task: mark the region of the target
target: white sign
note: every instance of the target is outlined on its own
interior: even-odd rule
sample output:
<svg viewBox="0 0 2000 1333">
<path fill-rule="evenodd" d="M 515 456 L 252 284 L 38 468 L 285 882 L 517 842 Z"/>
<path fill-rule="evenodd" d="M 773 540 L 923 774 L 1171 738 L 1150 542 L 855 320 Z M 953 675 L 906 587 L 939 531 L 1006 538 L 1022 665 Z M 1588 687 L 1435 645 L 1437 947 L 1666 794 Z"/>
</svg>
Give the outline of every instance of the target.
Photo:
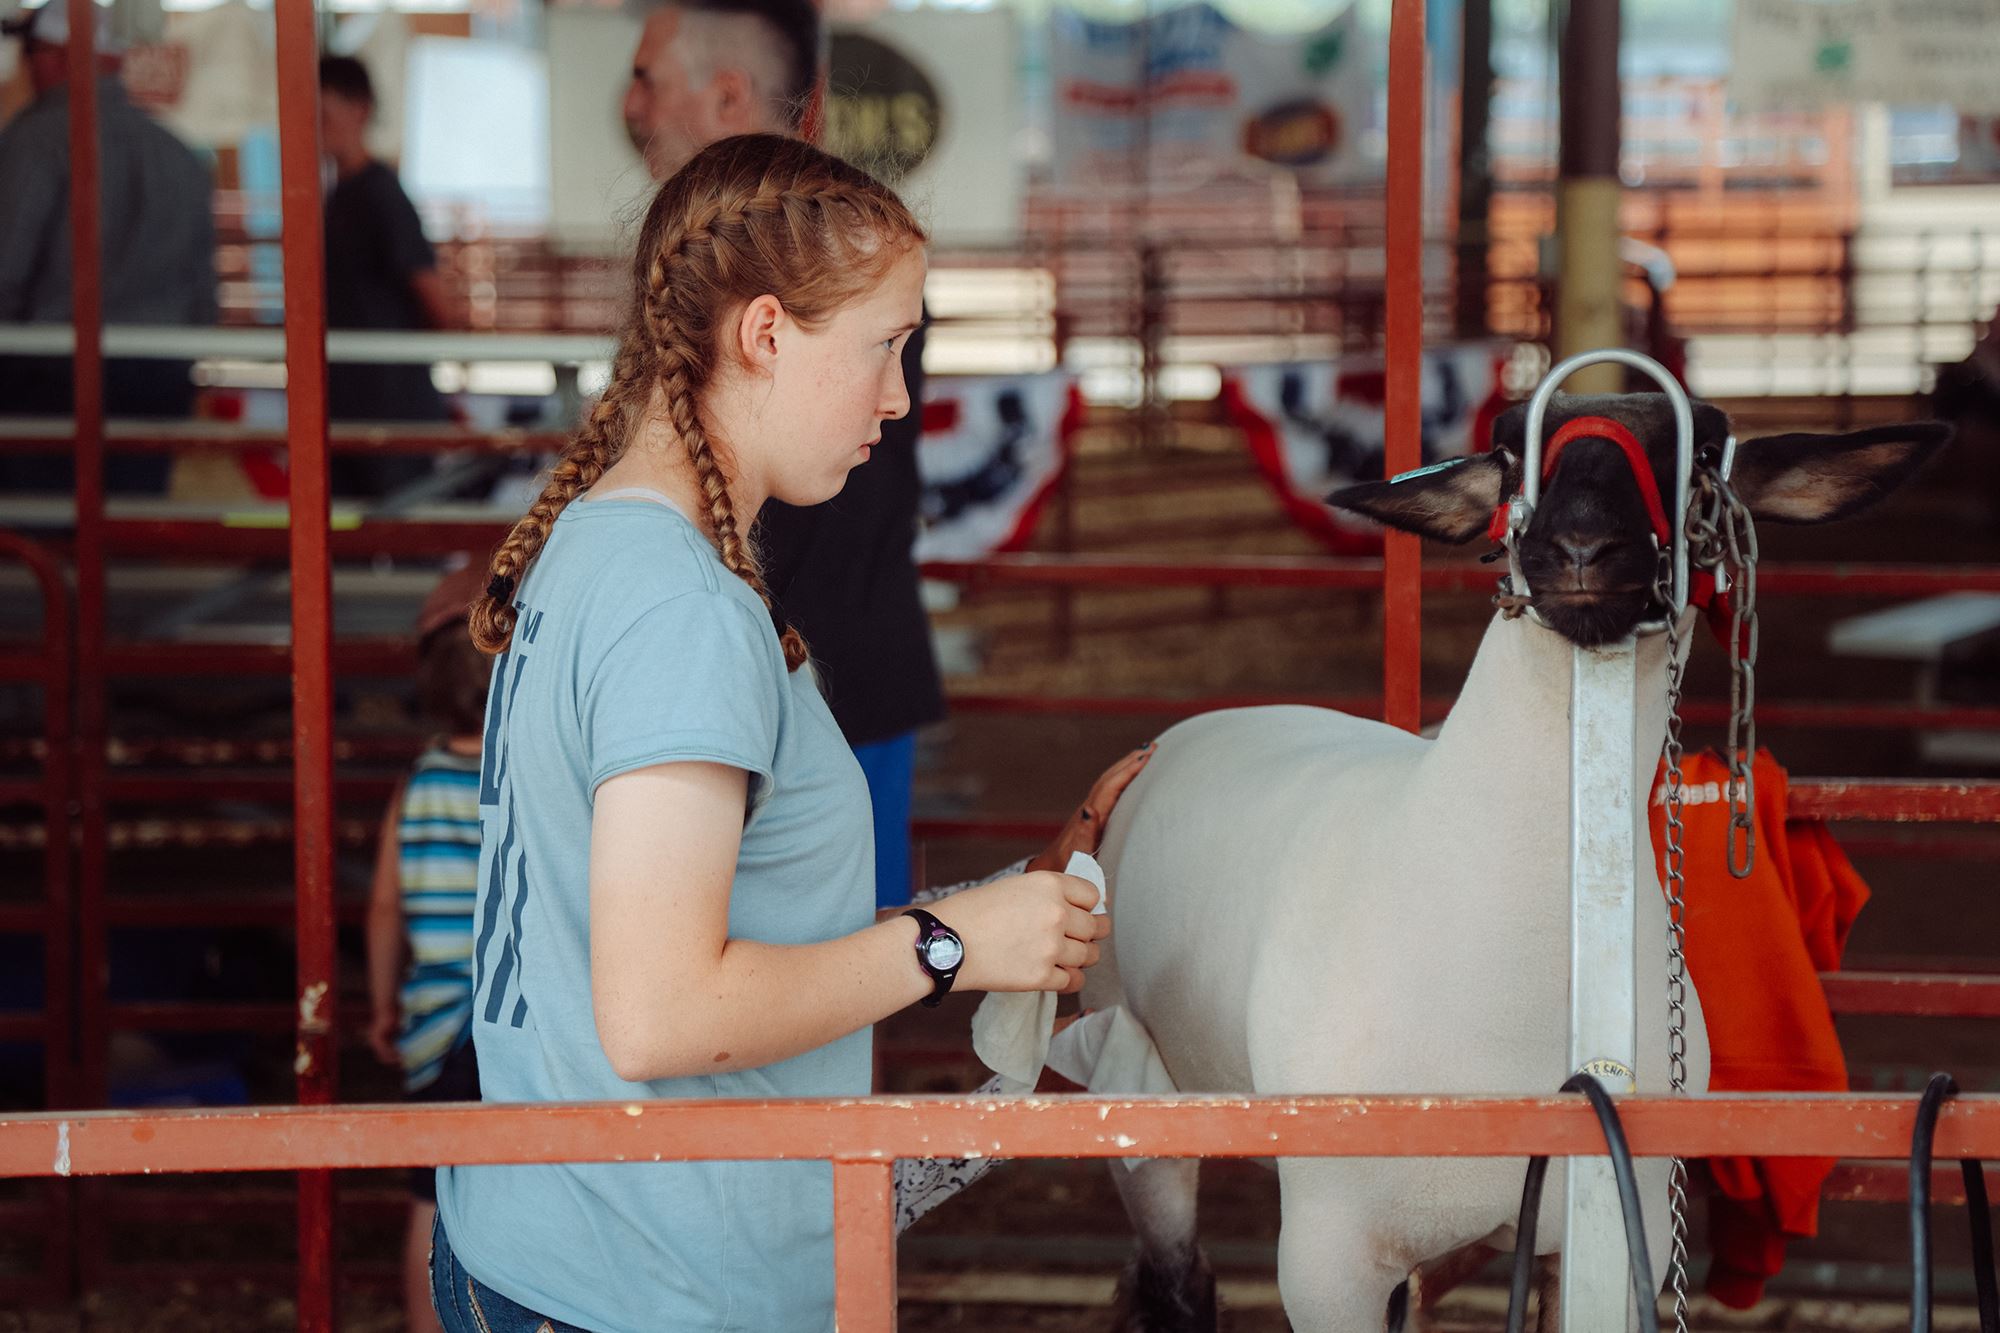
<svg viewBox="0 0 2000 1333">
<path fill-rule="evenodd" d="M 1317 183 L 1351 180 L 1372 174 L 1360 147 L 1375 91 L 1361 45 L 1357 4 L 1317 31 L 1283 35 L 1261 34 L 1240 27 L 1208 3 L 1195 3 L 1132 22 L 1104 22 L 1059 9 L 1052 15 L 1050 67 L 1054 98 L 1055 178 L 1060 185 L 1085 186 L 1136 181 L 1142 143 L 1152 181 L 1188 185 L 1212 179 L 1256 177 L 1287 169 Z"/>
<path fill-rule="evenodd" d="M 2000 113 L 2000 0 L 1736 0 L 1730 94 L 1745 111 L 1791 109 L 1860 102 L 1951 105 L 1962 111 Z"/>
<path fill-rule="evenodd" d="M 926 9 L 891 12 L 864 24 L 844 25 L 834 33 L 837 50 L 843 37 L 873 39 L 887 64 L 905 63 L 905 70 L 834 70 L 827 97 L 828 147 L 849 154 L 856 164 L 883 175 L 887 157 L 921 157 L 919 164 L 891 183 L 939 242 L 999 245 L 1019 235 L 1024 177 L 1014 15 L 1010 10 L 962 11 Z"/>
</svg>

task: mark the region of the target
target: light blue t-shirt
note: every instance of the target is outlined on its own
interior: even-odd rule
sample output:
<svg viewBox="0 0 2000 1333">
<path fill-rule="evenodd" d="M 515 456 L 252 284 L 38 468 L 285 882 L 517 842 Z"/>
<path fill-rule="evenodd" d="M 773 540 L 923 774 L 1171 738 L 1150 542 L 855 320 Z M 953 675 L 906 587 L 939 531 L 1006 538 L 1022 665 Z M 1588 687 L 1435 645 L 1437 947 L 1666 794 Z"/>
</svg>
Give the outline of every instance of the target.
<svg viewBox="0 0 2000 1333">
<path fill-rule="evenodd" d="M 825 941 L 866 927 L 873 918 L 872 838 L 866 781 L 807 670 L 789 673 L 768 611 L 683 515 L 654 501 L 602 499 L 568 505 L 518 592 L 519 621 L 490 688 L 480 799 L 482 841 L 475 935 L 474 1031 L 484 1100 L 502 1102 L 867 1095 L 872 1077 L 869 1031 L 764 1068 L 640 1084 L 619 1079 L 603 1052 L 593 1018 L 589 963 L 588 854 L 594 790 L 611 776 L 671 761 L 717 761 L 749 772 L 750 799 L 730 902 L 730 936 L 788 945 Z M 825 1333 L 833 1327 L 832 1176 L 825 1162 L 463 1166 L 439 1171 L 438 1202 L 452 1248 L 472 1275 L 536 1312 L 601 1333 Z M 660 991 L 672 1004 L 673 978 L 662 976 Z"/>
</svg>

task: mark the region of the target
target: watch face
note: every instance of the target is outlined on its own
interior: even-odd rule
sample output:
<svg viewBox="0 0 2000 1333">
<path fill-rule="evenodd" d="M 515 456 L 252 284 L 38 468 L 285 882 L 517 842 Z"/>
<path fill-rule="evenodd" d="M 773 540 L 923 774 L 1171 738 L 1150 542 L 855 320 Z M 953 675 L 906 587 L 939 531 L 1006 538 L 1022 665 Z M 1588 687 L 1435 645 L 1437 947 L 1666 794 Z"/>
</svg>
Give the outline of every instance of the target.
<svg viewBox="0 0 2000 1333">
<path fill-rule="evenodd" d="M 950 936 L 938 936 L 926 942 L 925 955 L 931 967 L 940 971 L 948 971 L 958 966 L 963 958 L 963 946 L 959 940 Z"/>
</svg>

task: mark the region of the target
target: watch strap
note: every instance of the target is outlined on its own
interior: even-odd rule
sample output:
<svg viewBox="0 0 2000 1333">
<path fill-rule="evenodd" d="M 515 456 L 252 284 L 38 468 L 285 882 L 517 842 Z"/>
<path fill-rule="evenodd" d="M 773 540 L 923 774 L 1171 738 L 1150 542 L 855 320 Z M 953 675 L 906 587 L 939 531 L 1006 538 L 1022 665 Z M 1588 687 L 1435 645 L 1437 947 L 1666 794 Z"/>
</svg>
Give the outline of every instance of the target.
<svg viewBox="0 0 2000 1333">
<path fill-rule="evenodd" d="M 920 908 L 908 908 L 901 914 L 915 919 L 920 927 L 915 948 L 919 966 L 933 981 L 933 993 L 920 1001 L 926 1007 L 937 1007 L 951 990 L 963 961 L 963 940 L 932 913 Z M 961 951 L 960 963 L 946 969 L 940 969 L 931 962 L 927 945 L 938 936 L 947 936 L 959 943 Z"/>
</svg>

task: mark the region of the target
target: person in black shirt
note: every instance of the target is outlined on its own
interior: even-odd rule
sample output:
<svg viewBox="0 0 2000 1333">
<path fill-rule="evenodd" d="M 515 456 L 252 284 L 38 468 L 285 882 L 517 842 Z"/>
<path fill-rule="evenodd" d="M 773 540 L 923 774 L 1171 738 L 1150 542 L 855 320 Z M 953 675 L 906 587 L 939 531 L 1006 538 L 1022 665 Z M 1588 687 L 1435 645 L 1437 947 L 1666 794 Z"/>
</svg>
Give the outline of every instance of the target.
<svg viewBox="0 0 2000 1333">
<path fill-rule="evenodd" d="M 434 254 L 417 213 L 392 169 L 368 153 L 365 132 L 376 105 L 367 67 L 353 57 L 327 56 L 319 61 L 322 148 L 332 163 L 336 181 L 325 204 L 326 318 L 331 329 L 419 330 L 444 327 L 449 318 Z M 328 367 L 328 413 L 333 420 L 442 422 L 450 416 L 425 364 L 361 364 L 333 362 Z M 332 463 L 335 492 L 379 497 L 428 473 L 430 461 L 417 456 L 373 457 L 335 454 Z"/>
<path fill-rule="evenodd" d="M 916 449 L 922 423 L 922 330 L 907 343 L 902 362 L 913 409 L 901 419 L 883 422 L 882 443 L 831 502 L 802 509 L 771 500 L 761 512 L 757 534 L 768 585 L 809 646 L 832 712 L 867 775 L 874 804 L 878 905 L 907 903 L 911 879 L 909 825 L 916 731 L 944 717 L 944 699 L 912 556 L 920 491 Z M 647 11 L 622 109 L 628 133 L 655 179 L 665 180 L 706 144 L 731 135 L 754 132 L 796 134 L 818 76 L 822 31 L 814 0 L 684 0 Z"/>
</svg>

